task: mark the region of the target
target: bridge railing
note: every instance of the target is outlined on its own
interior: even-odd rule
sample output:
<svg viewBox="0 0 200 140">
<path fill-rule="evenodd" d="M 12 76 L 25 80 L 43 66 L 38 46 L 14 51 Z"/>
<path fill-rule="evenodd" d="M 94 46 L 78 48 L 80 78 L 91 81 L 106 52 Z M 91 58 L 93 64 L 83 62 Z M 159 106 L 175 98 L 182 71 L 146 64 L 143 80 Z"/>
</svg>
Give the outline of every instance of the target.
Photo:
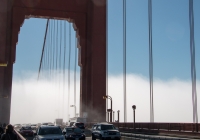
<svg viewBox="0 0 200 140">
<path fill-rule="evenodd" d="M 135 129 L 138 130 L 142 129 L 145 130 L 149 130 L 166 131 L 176 131 L 193 132 L 199 132 L 200 128 L 200 124 L 190 123 L 135 123 Z M 113 124 L 121 130 L 126 131 L 133 131 L 134 129 L 134 123 L 126 122 L 128 123 L 120 123 L 115 122 L 111 123 Z M 95 122 L 89 122 L 91 123 L 86 123 L 86 126 L 89 128 L 91 128 Z"/>
<path fill-rule="evenodd" d="M 27 139 L 23 137 L 18 131 L 14 129 L 14 130 L 18 137 L 18 140 L 25 140 Z"/>
</svg>

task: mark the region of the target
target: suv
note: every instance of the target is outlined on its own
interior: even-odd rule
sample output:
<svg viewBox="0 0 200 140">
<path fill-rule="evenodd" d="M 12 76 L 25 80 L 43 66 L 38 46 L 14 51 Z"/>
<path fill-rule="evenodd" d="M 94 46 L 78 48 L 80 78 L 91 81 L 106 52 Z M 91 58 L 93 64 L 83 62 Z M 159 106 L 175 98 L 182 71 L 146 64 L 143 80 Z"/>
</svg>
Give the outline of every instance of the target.
<svg viewBox="0 0 200 140">
<path fill-rule="evenodd" d="M 43 140 L 47 139 L 52 140 L 52 139 L 57 140 L 65 140 L 65 138 L 60 127 L 58 126 L 46 126 L 42 125 L 37 129 L 36 134 L 36 135 L 33 140 Z"/>
<path fill-rule="evenodd" d="M 96 140 L 96 138 L 101 139 L 99 140 L 107 139 L 111 139 L 120 140 L 121 136 L 121 135 L 118 129 L 117 130 L 113 124 L 105 123 L 97 123 L 99 124 L 94 124 L 92 128 L 92 140 Z"/>
</svg>

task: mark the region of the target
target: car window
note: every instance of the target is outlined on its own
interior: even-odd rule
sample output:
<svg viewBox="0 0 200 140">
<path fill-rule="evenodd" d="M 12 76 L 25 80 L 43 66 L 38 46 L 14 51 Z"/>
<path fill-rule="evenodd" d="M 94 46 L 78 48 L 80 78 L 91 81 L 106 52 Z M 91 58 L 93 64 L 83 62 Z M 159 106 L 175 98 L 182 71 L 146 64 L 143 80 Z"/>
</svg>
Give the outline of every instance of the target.
<svg viewBox="0 0 200 140">
<path fill-rule="evenodd" d="M 101 130 L 105 130 L 114 129 L 116 128 L 112 125 L 102 125 L 101 128 Z"/>
<path fill-rule="evenodd" d="M 41 128 L 39 131 L 38 135 L 43 135 L 56 134 L 62 134 L 62 132 L 60 128 Z"/>
<path fill-rule="evenodd" d="M 25 130 L 32 130 L 32 128 L 30 127 L 23 127 L 20 129 Z"/>
<path fill-rule="evenodd" d="M 76 123 L 76 126 L 80 127 L 84 126 L 84 123 Z"/>
<path fill-rule="evenodd" d="M 94 126 L 93 127 L 92 129 L 96 129 L 96 125 Z"/>
<path fill-rule="evenodd" d="M 101 130 L 101 126 L 100 125 L 96 127 L 98 128 L 96 129 Z"/>
</svg>

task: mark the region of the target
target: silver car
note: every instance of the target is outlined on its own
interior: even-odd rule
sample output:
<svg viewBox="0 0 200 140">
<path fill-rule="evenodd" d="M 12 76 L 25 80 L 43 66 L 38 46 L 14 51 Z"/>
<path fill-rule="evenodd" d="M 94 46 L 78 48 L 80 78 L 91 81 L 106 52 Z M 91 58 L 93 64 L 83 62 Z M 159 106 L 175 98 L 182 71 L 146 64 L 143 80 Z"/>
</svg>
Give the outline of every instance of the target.
<svg viewBox="0 0 200 140">
<path fill-rule="evenodd" d="M 120 140 L 121 136 L 121 135 L 118 129 L 117 130 L 113 124 L 105 123 L 96 123 L 98 124 L 94 124 L 94 127 L 93 125 L 91 132 L 92 130 L 92 140 L 101 139 L 99 140 L 111 139 Z"/>
<path fill-rule="evenodd" d="M 33 140 L 48 140 L 46 139 L 51 140 L 64 140 L 65 138 L 60 127 L 56 126 L 45 126 L 41 125 L 37 130 L 35 136 Z"/>
</svg>

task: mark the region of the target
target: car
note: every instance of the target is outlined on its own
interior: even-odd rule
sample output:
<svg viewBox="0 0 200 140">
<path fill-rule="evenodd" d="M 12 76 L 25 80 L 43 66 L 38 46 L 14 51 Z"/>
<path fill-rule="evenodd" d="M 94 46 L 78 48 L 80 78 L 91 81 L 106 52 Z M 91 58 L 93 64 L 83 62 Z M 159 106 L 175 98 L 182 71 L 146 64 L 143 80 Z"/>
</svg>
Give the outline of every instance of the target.
<svg viewBox="0 0 200 140">
<path fill-rule="evenodd" d="M 34 136 L 34 133 L 31 127 L 29 126 L 23 126 L 19 129 L 19 133 L 24 136 Z"/>
<path fill-rule="evenodd" d="M 14 127 L 14 129 L 18 129 L 22 127 L 22 125 L 20 124 L 15 124 Z"/>
<path fill-rule="evenodd" d="M 99 140 L 111 139 L 120 140 L 121 136 L 121 135 L 118 129 L 117 130 L 113 124 L 105 123 L 96 123 L 98 124 L 94 124 L 91 131 L 92 131 L 92 140 L 101 139 Z"/>
<path fill-rule="evenodd" d="M 80 128 L 81 129 L 85 129 L 84 123 L 80 122 L 77 122 L 73 123 L 72 127 Z"/>
<path fill-rule="evenodd" d="M 37 124 L 32 124 L 30 125 L 32 129 L 32 130 L 36 130 L 37 126 Z"/>
<path fill-rule="evenodd" d="M 46 139 L 50 140 L 54 139 L 55 140 L 65 140 L 65 138 L 60 127 L 58 126 L 53 126 L 41 125 L 36 131 L 35 136 L 33 140 L 48 140 Z"/>
<path fill-rule="evenodd" d="M 79 128 L 71 127 L 67 127 L 63 129 L 63 134 L 65 135 L 65 139 L 68 140 L 85 140 L 85 136 L 86 137 L 84 133 L 84 131 Z"/>
<path fill-rule="evenodd" d="M 52 123 L 48 123 L 48 126 L 56 126 Z"/>
</svg>

